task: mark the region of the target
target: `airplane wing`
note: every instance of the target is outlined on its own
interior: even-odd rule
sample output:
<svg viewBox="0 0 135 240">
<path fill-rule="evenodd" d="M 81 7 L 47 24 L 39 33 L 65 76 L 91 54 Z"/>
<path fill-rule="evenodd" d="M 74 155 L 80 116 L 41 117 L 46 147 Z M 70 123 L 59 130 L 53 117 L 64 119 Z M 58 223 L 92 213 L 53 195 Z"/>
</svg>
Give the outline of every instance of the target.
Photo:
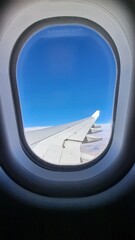
<svg viewBox="0 0 135 240">
<path fill-rule="evenodd" d="M 81 144 L 87 143 L 95 141 L 96 141 L 100 140 L 93 137 L 93 139 L 90 134 L 91 128 L 94 127 L 94 124 L 99 116 L 100 112 L 96 111 L 92 116 L 75 122 L 73 122 L 59 126 L 39 129 L 25 132 L 25 136 L 28 143 L 33 152 L 42 159 L 48 162 L 61 165 L 73 165 L 80 164 L 80 162 L 83 162 L 83 154 L 80 150 Z"/>
</svg>

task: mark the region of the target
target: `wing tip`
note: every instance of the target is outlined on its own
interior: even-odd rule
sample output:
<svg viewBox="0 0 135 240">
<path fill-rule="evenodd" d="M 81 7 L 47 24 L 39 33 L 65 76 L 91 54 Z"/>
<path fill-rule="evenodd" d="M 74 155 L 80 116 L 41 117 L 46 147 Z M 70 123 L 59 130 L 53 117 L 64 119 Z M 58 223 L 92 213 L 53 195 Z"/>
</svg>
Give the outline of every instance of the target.
<svg viewBox="0 0 135 240">
<path fill-rule="evenodd" d="M 92 116 L 95 120 L 99 117 L 100 113 L 100 110 L 97 110 Z"/>
</svg>

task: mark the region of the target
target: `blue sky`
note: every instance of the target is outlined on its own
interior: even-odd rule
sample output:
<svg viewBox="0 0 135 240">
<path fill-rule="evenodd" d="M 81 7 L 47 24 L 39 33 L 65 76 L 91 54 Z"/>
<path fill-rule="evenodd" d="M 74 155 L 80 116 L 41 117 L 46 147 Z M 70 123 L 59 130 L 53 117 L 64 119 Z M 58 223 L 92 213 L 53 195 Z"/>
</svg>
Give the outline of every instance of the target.
<svg viewBox="0 0 135 240">
<path fill-rule="evenodd" d="M 67 25 L 55 25 L 42 29 L 34 34 L 24 45 L 20 53 L 17 64 L 17 82 L 24 127 L 45 126 L 53 126 L 81 119 L 92 115 L 96 110 L 100 110 L 101 112 L 98 122 L 103 123 L 110 122 L 112 118 L 112 114 L 116 79 L 116 64 L 114 55 L 108 43 L 95 31 L 86 26 L 74 24 L 72 25 L 65 24 Z"/>
</svg>

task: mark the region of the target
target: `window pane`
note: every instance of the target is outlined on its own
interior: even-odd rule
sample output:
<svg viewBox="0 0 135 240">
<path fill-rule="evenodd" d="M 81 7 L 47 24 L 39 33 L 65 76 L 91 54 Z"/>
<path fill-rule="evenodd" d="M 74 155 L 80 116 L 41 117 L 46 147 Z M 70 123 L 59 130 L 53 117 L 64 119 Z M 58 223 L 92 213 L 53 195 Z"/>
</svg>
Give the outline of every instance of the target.
<svg viewBox="0 0 135 240">
<path fill-rule="evenodd" d="M 76 165 L 88 162 L 93 160 L 99 156 L 107 146 L 111 137 L 113 118 L 114 99 L 117 74 L 117 69 L 115 56 L 111 47 L 105 38 L 96 30 L 85 25 L 79 24 L 55 24 L 49 25 L 31 35 L 24 44 L 18 56 L 16 72 L 21 111 L 24 130 L 26 140 L 29 146 L 36 155 L 43 160 L 51 163 L 63 165 Z"/>
</svg>

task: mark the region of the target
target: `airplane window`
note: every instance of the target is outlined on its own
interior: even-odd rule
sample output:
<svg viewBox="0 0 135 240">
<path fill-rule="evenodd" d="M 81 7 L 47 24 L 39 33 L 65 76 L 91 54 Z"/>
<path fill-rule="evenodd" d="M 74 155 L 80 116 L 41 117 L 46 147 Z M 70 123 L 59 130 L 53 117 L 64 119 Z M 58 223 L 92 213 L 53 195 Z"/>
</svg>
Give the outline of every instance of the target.
<svg viewBox="0 0 135 240">
<path fill-rule="evenodd" d="M 18 92 L 19 96 L 23 127 L 26 141 L 31 150 L 42 160 L 57 165 L 77 165 L 93 161 L 104 152 L 110 141 L 112 133 L 115 92 L 117 76 L 117 68 L 115 55 L 111 46 L 104 36 L 95 29 L 86 25 L 78 23 L 63 23 L 59 24 L 51 24 L 34 32 L 24 43 L 18 56 L 16 68 L 16 75 Z"/>
</svg>

